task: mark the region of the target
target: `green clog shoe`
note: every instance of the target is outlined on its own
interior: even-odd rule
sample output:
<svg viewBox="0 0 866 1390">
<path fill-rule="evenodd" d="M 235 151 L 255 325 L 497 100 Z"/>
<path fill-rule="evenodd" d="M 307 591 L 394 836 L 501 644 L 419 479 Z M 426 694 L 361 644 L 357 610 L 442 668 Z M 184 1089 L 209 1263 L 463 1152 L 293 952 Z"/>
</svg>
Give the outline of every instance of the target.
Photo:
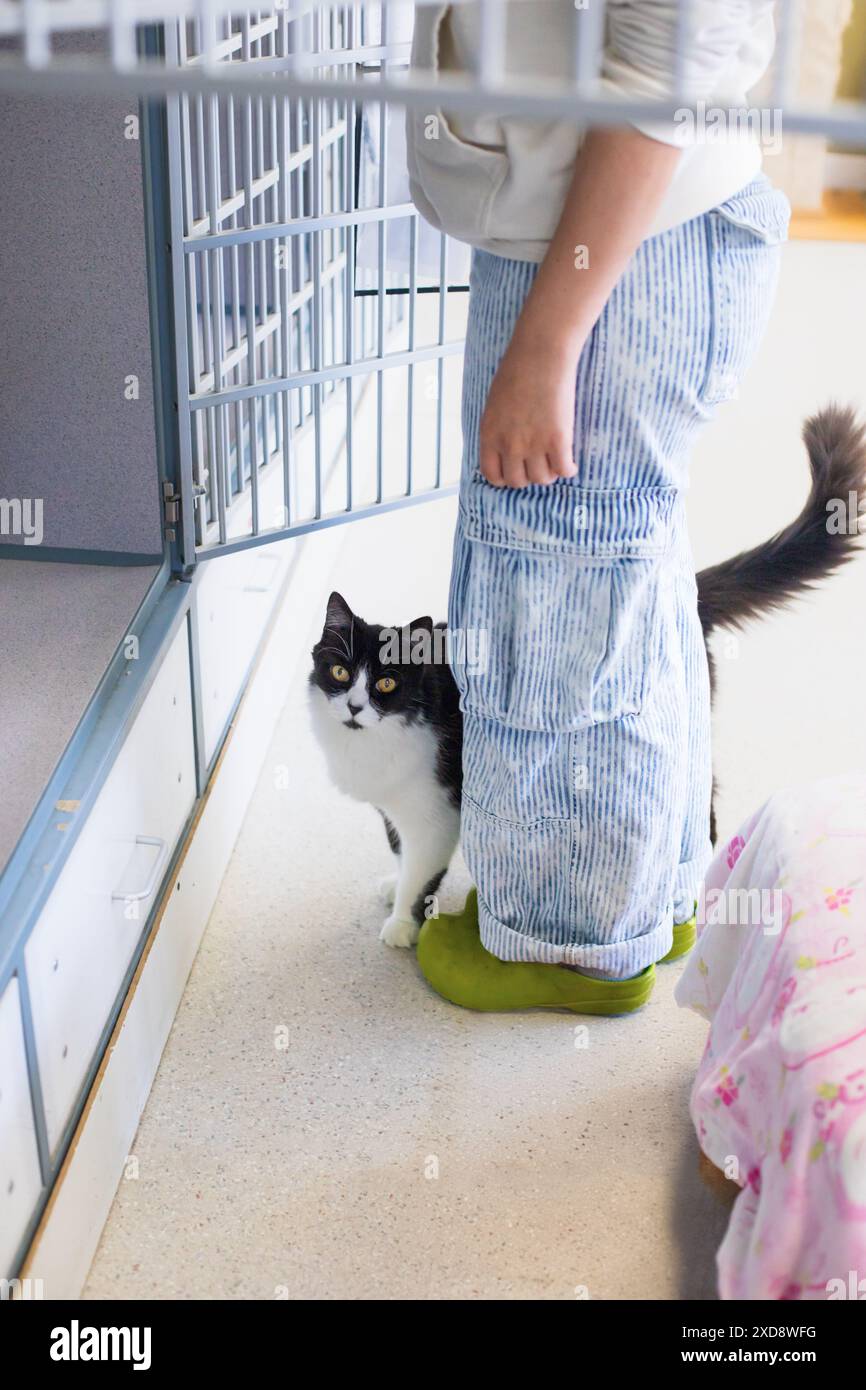
<svg viewBox="0 0 866 1390">
<path fill-rule="evenodd" d="M 638 976 L 624 981 L 599 981 L 560 966 L 530 962 L 503 962 L 487 951 L 480 940 L 476 890 L 471 890 L 461 913 L 442 915 L 423 924 L 417 946 L 417 961 L 428 983 L 442 997 L 465 1008 L 494 1012 L 537 1008 L 562 1009 L 582 1014 L 615 1015 L 633 1012 L 647 1003 L 655 981 L 655 968 L 652 964 Z"/>
<path fill-rule="evenodd" d="M 696 909 L 692 917 L 685 922 L 673 926 L 673 944 L 669 952 L 660 960 L 660 964 L 671 962 L 687 954 L 695 944 L 697 935 L 696 916 Z"/>
</svg>

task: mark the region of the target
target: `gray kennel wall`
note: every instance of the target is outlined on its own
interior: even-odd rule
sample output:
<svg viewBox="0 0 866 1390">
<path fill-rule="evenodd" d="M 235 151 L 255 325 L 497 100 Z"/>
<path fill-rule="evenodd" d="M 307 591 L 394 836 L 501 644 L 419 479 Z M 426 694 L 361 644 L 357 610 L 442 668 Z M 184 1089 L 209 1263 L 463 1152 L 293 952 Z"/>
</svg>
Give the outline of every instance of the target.
<svg viewBox="0 0 866 1390">
<path fill-rule="evenodd" d="M 162 561 L 162 548 L 144 228 L 140 140 L 124 138 L 127 117 L 138 114 L 138 97 L 70 98 L 3 94 L 0 100 L 0 310 L 5 358 L 0 379 L 0 499 L 43 499 L 43 547 L 21 545 L 20 537 L 0 533 L 0 547 L 32 559 L 55 547 L 89 559 L 89 551 L 117 552 L 116 559 Z M 59 53 L 94 52 L 94 39 L 79 35 L 55 41 Z M 125 399 L 125 377 L 138 378 L 138 399 Z"/>
</svg>

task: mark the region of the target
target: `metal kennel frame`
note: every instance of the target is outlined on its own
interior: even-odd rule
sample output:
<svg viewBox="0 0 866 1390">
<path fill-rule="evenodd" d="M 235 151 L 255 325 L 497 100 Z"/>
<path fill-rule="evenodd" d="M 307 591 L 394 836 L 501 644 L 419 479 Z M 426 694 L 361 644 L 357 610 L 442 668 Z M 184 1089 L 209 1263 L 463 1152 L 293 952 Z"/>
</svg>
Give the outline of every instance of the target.
<svg viewBox="0 0 866 1390">
<path fill-rule="evenodd" d="M 441 494 L 455 482 L 454 459 L 443 459 L 443 401 L 446 362 L 462 351 L 461 334 L 449 332 L 451 295 L 466 285 L 449 285 L 449 243 L 440 236 L 436 268 L 425 276 L 419 268 L 419 220 L 405 193 L 394 197 L 391 106 L 516 112 L 530 117 L 609 122 L 672 114 L 690 103 L 683 91 L 691 0 L 680 2 L 679 53 L 664 100 L 629 100 L 608 95 L 599 82 L 606 10 L 603 0 L 575 2 L 572 80 L 543 88 L 514 82 L 503 72 L 504 0 L 478 0 L 483 40 L 479 70 L 464 79 L 408 70 L 411 0 L 273 0 L 267 10 L 245 10 L 229 0 L 0 0 L 0 89 L 140 95 L 151 126 L 149 174 L 166 221 L 153 240 L 169 249 L 158 329 L 167 379 L 165 508 L 175 570 L 188 571 L 197 561 Z M 814 111 L 792 99 L 798 63 L 796 0 L 777 0 L 779 38 L 769 105 L 783 110 L 786 129 L 866 145 L 866 101 L 849 102 Z M 429 451 L 429 428 L 420 439 L 415 412 L 417 376 L 428 369 L 436 375 L 433 457 L 419 468 L 419 442 Z M 94 29 L 102 40 L 88 59 L 53 51 L 54 35 Z M 387 393 L 397 374 L 403 384 L 400 426 Z M 407 251 L 400 266 L 393 265 L 389 247 L 399 228 Z M 397 473 L 382 465 L 398 439 L 401 460 Z M 358 412 L 362 398 L 369 403 L 362 429 Z M 360 240 L 369 248 L 365 263 L 358 258 Z"/>
</svg>

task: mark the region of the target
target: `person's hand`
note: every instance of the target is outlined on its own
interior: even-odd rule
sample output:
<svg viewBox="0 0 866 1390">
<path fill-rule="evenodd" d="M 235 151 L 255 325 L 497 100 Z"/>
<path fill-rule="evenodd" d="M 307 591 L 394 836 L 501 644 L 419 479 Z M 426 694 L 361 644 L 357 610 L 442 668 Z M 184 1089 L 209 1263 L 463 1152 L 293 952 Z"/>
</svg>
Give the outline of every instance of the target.
<svg viewBox="0 0 866 1390">
<path fill-rule="evenodd" d="M 501 361 L 489 393 L 480 426 L 480 469 L 484 478 L 493 485 L 521 488 L 531 484 L 549 485 L 559 478 L 572 478 L 577 471 L 574 461 L 574 440 L 576 357 L 573 352 L 552 351 L 548 346 L 538 350 L 522 343 L 517 334 Z"/>
</svg>

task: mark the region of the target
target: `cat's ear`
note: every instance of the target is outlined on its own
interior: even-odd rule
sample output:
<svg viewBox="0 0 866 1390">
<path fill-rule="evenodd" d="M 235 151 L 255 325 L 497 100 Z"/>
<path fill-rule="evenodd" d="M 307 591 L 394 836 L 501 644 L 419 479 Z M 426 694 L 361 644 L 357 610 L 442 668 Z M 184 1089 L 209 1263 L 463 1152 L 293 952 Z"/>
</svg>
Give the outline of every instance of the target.
<svg viewBox="0 0 866 1390">
<path fill-rule="evenodd" d="M 351 628 L 354 616 L 351 609 L 342 596 L 334 590 L 329 597 L 326 611 L 325 628 L 335 629 Z"/>
<path fill-rule="evenodd" d="M 423 667 L 433 662 L 433 620 L 428 615 L 414 619 L 403 631 L 407 634 L 412 666 Z"/>
</svg>

